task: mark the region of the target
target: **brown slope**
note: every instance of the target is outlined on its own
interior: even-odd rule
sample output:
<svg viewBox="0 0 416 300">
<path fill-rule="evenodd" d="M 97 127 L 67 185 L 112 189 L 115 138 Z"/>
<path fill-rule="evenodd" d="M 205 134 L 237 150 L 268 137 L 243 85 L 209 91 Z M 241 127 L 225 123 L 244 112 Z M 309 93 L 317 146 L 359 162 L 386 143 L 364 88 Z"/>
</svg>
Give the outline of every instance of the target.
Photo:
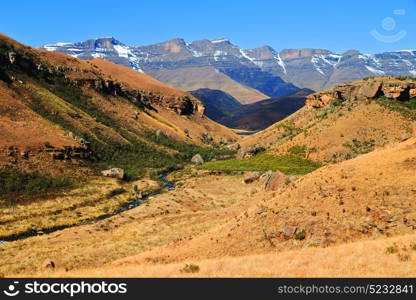
<svg viewBox="0 0 416 300">
<path fill-rule="evenodd" d="M 176 127 L 180 127 L 174 122 L 178 122 L 182 125 L 187 125 L 191 135 L 195 136 L 205 131 L 205 127 L 211 128 L 213 136 L 233 138 L 234 134 L 223 127 L 202 116 L 203 106 L 196 98 L 185 92 L 168 86 L 146 75 L 118 65 L 99 59 L 88 61 L 79 60 L 66 55 L 27 47 L 1 34 L 0 40 L 12 47 L 11 53 L 17 52 L 14 64 L 18 68 L 27 63 L 33 64 L 21 73 L 37 72 L 29 68 L 34 67 L 49 73 L 53 76 L 57 73 L 63 73 L 69 84 L 78 86 L 84 94 L 88 94 L 99 108 L 104 110 L 114 110 L 115 117 L 120 123 L 123 118 L 125 123 L 132 123 L 128 119 L 131 113 L 138 110 L 134 102 L 140 101 L 147 107 L 146 116 L 140 116 L 145 125 L 153 126 L 157 124 L 181 139 L 190 139 L 178 133 Z M 2 82 L 3 90 L 8 90 L 10 94 L 13 89 L 24 89 L 26 84 L 33 85 L 42 90 L 36 82 L 31 82 L 30 76 L 24 79 L 28 80 L 20 84 L 18 77 L 26 76 L 26 74 L 21 74 L 16 76 L 10 85 Z M 165 117 L 158 116 L 160 120 L 153 116 L 159 109 Z M 138 96 L 131 103 L 129 97 Z M 171 125 L 169 118 L 175 120 Z M 195 137 L 194 142 L 199 143 Z M 115 101 L 121 102 L 116 105 Z"/>
<path fill-rule="evenodd" d="M 371 89 L 373 98 L 377 98 L 381 95 L 376 95 L 372 81 L 359 81 L 354 83 L 337 87 L 314 94 L 307 100 L 309 104 L 292 115 L 260 132 L 246 138 L 240 144 L 244 146 L 258 145 L 270 148 L 269 152 L 276 155 L 285 153 L 294 146 L 304 146 L 309 158 L 325 162 L 341 161 L 372 150 L 388 143 L 395 143 L 410 137 L 415 127 L 414 116 L 414 110 L 402 105 L 407 103 L 390 100 L 372 100 L 363 95 L 362 90 Z M 381 83 L 388 84 L 408 84 L 396 79 L 382 78 L 374 79 L 377 85 Z M 338 94 L 347 88 L 344 99 L 335 99 L 334 93 Z M 328 98 L 323 97 L 327 102 L 323 105 L 321 100 L 315 100 L 315 96 L 329 95 Z"/>
<path fill-rule="evenodd" d="M 205 133 L 209 132 L 215 142 L 232 140 L 237 137 L 232 131 L 212 121 L 203 115 L 204 108 L 201 102 L 186 92 L 167 86 L 152 78 L 124 67 L 100 60 L 82 61 L 69 56 L 28 47 L 19 43 L 4 35 L 0 35 L 0 82 L 1 104 L 0 127 L 2 131 L 0 158 L 1 166 L 12 163 L 16 160 L 19 167 L 22 163 L 36 167 L 31 158 L 44 155 L 46 144 L 51 144 L 56 151 L 64 151 L 65 147 L 81 147 L 81 136 L 88 135 L 87 141 L 102 143 L 103 147 L 123 145 L 128 146 L 134 141 L 142 143 L 148 147 L 173 155 L 175 151 L 148 138 L 148 133 L 161 130 L 167 135 L 176 140 L 205 146 L 202 138 Z M 23 153 L 30 149 L 29 160 L 9 157 L 15 153 Z M 41 167 L 43 162 L 37 161 L 37 167 Z M 48 155 L 42 159 L 50 159 Z"/>
<path fill-rule="evenodd" d="M 412 234 L 416 228 L 415 197 L 414 178 L 416 174 L 416 139 L 413 138 L 394 147 L 379 150 L 339 164 L 327 166 L 298 179 L 282 189 L 274 192 L 261 192 L 251 199 L 253 206 L 236 217 L 232 215 L 229 222 L 191 239 L 175 243 L 158 249 L 116 262 L 112 265 L 127 267 L 164 259 L 164 263 L 192 261 L 209 258 L 229 257 L 308 247 L 313 246 L 317 247 L 344 243 L 364 239 L 382 238 L 393 235 Z M 295 240 L 295 232 L 305 231 L 305 240 Z"/>
</svg>

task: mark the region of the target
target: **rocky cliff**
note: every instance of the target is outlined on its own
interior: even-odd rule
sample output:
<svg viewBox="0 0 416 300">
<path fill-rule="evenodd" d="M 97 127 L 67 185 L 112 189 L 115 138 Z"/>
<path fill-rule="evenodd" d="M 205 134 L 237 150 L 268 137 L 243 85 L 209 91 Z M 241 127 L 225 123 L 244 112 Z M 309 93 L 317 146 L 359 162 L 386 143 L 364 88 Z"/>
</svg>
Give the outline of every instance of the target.
<svg viewBox="0 0 416 300">
<path fill-rule="evenodd" d="M 380 77 L 378 78 L 369 78 L 369 79 L 356 82 L 343 84 L 311 95 L 307 97 L 306 102 L 307 105 L 313 107 L 318 108 L 326 106 L 332 101 L 342 101 L 354 99 L 374 99 L 383 97 L 403 101 L 408 101 L 411 99 L 416 98 L 416 81 L 412 79 L 408 78 L 384 77 Z"/>
</svg>

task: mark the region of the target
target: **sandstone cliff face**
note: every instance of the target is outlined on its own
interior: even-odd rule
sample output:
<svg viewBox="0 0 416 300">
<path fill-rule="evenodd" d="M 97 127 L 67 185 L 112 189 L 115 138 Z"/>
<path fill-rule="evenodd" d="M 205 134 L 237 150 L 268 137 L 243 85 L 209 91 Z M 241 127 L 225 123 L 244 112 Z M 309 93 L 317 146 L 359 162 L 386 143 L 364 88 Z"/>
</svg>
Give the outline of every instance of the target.
<svg viewBox="0 0 416 300">
<path fill-rule="evenodd" d="M 307 97 L 305 105 L 316 108 L 320 108 L 328 105 L 331 101 L 340 100 L 342 101 L 350 99 L 374 99 L 382 97 L 403 101 L 407 101 L 413 98 L 416 98 L 416 81 L 408 79 L 403 80 L 393 77 L 382 77 L 350 83 L 343 84 L 336 87 L 325 90 L 321 92 L 315 93 Z"/>
</svg>

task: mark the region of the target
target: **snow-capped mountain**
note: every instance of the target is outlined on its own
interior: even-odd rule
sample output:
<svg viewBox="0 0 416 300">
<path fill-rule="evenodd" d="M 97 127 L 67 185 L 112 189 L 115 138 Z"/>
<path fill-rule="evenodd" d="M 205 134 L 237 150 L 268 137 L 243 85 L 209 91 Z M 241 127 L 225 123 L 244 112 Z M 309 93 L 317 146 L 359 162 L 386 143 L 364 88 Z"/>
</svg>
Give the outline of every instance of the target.
<svg viewBox="0 0 416 300">
<path fill-rule="evenodd" d="M 132 51 L 132 47 L 127 46 L 112 37 L 106 37 L 102 38 L 88 40 L 84 42 L 74 43 L 59 43 L 43 46 L 44 49 L 51 51 L 55 51 L 67 54 L 80 59 L 87 59 L 100 58 L 112 61 L 115 63 L 127 66 L 140 72 L 143 72 L 139 65 L 139 58 Z"/>
<path fill-rule="evenodd" d="M 44 49 L 65 53 L 83 59 L 102 58 L 116 63 L 125 65 L 139 71 L 144 72 L 160 80 L 181 89 L 192 90 L 200 88 L 207 88 L 225 90 L 243 103 L 253 102 L 265 97 L 276 97 L 294 92 L 301 88 L 320 90 L 347 81 L 351 81 L 371 76 L 416 76 L 416 51 L 408 50 L 389 52 L 378 54 L 366 54 L 353 50 L 340 54 L 323 49 L 285 49 L 278 51 L 268 46 L 252 49 L 241 49 L 225 38 L 210 40 L 205 39 L 191 42 L 178 38 L 166 42 L 144 46 L 127 46 L 113 38 L 100 38 L 78 43 L 60 43 L 42 46 Z"/>
</svg>

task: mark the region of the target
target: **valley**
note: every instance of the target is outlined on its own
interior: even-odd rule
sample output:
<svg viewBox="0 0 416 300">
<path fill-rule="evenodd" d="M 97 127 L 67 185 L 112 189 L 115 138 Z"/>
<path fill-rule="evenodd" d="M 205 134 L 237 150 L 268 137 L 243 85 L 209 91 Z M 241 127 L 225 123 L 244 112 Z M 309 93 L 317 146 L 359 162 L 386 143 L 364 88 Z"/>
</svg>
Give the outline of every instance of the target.
<svg viewBox="0 0 416 300">
<path fill-rule="evenodd" d="M 269 47 L 242 51 L 227 39 L 186 42 L 180 39 L 154 45 L 130 48 L 111 38 L 92 40 L 83 43 L 52 45 L 40 49 L 26 46 L 4 35 L 0 37 L 0 277 L 327 277 L 415 277 L 416 221 L 414 178 L 416 174 L 416 80 L 408 76 L 359 77 L 354 81 L 326 79 L 331 85 L 314 85 L 318 92 L 284 81 L 271 65 L 272 61 L 290 74 L 289 65 L 318 56 L 333 68 L 345 59 L 361 59 L 357 53 L 346 53 L 342 58 L 325 50 L 284 50 L 278 53 Z M 330 66 L 319 66 L 325 75 Z M 142 63 L 144 52 L 150 58 Z"/>
</svg>

